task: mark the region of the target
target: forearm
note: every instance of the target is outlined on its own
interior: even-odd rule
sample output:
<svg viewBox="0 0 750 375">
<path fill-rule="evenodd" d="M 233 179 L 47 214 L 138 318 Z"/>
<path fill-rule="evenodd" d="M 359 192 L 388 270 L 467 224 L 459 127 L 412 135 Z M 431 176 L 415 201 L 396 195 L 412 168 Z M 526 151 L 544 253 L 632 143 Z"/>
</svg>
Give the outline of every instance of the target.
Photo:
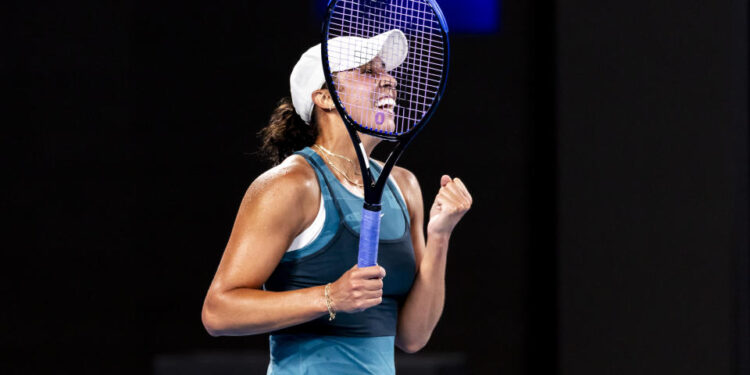
<svg viewBox="0 0 750 375">
<path fill-rule="evenodd" d="M 327 308 L 325 303 L 323 286 L 314 287 L 290 291 L 278 292 L 273 292 L 247 288 L 238 288 L 220 293 L 209 293 L 204 304 L 202 315 L 204 325 L 209 333 L 213 336 L 235 336 L 260 334 L 292 326 L 307 322 L 327 314 Z"/>
<path fill-rule="evenodd" d="M 414 352 L 422 348 L 428 341 L 442 313 L 445 299 L 445 278 L 449 235 L 430 235 L 427 240 L 425 252 L 420 264 L 413 286 L 399 314 L 398 331 L 396 340 L 399 347 L 408 352 Z"/>
</svg>

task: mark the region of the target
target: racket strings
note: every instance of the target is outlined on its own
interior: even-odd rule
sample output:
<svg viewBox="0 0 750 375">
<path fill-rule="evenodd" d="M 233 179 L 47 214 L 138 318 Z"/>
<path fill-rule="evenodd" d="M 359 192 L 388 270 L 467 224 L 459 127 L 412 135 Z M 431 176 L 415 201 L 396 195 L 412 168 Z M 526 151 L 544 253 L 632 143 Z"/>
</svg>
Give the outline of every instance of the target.
<svg viewBox="0 0 750 375">
<path fill-rule="evenodd" d="M 331 11 L 328 33 L 330 42 L 332 38 L 351 36 L 362 38 L 371 38 L 392 30 L 400 30 L 406 38 L 408 46 L 405 60 L 391 71 L 378 74 L 362 72 L 358 69 L 351 70 L 356 77 L 352 80 L 338 80 L 334 87 L 339 94 L 340 103 L 350 117 L 361 127 L 385 134 L 402 134 L 413 130 L 426 114 L 436 100 L 443 76 L 445 51 L 441 25 L 429 2 L 425 0 L 342 0 L 337 3 Z M 402 44 L 387 38 L 382 48 L 365 43 L 330 43 L 328 51 L 329 61 L 359 61 L 362 57 L 381 56 L 403 56 Z M 381 88 L 386 73 L 398 82 L 394 107 L 389 101 L 381 102 L 379 98 L 383 92 Z M 361 90 L 354 87 L 363 83 L 372 85 L 371 90 Z"/>
</svg>

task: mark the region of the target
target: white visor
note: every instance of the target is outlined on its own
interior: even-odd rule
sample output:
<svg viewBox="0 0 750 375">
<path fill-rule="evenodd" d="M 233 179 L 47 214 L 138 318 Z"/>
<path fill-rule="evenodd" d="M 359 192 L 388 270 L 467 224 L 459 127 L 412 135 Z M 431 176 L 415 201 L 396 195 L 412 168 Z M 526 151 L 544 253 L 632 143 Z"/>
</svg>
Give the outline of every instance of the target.
<svg viewBox="0 0 750 375">
<path fill-rule="evenodd" d="M 394 29 L 367 39 L 358 37 L 349 36 L 337 37 L 328 41 L 329 64 L 333 73 L 353 69 L 366 64 L 376 57 L 380 57 L 384 61 L 386 71 L 390 71 L 402 64 L 408 53 L 408 43 L 404 34 L 399 29 Z M 320 89 L 325 82 L 321 56 L 321 47 L 319 43 L 305 52 L 294 67 L 290 77 L 290 84 L 292 101 L 296 111 L 305 122 L 309 124 L 312 116 L 314 105 L 312 98 L 313 91 Z"/>
</svg>

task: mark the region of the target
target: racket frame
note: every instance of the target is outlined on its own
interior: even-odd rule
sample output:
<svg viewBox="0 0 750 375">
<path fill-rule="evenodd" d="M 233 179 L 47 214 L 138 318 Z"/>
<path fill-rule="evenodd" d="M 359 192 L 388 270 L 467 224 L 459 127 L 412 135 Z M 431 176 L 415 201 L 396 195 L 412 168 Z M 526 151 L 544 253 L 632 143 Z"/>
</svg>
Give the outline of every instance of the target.
<svg viewBox="0 0 750 375">
<path fill-rule="evenodd" d="M 321 56 L 325 80 L 335 106 L 342 118 L 352 141 L 359 161 L 359 165 L 362 173 L 364 189 L 364 208 L 373 211 L 381 211 L 380 202 L 386 181 L 393 167 L 404 151 L 434 114 L 443 96 L 446 86 L 450 60 L 450 52 L 449 31 L 447 23 L 441 9 L 434 0 L 426 0 L 434 11 L 441 28 L 444 52 L 444 61 L 440 86 L 433 103 L 427 113 L 408 131 L 401 134 L 385 134 L 358 125 L 345 110 L 342 105 L 333 81 L 333 77 L 328 59 L 328 40 L 331 17 L 336 4 L 344 0 L 330 0 L 322 27 Z M 384 164 L 378 180 L 374 180 L 369 169 L 369 162 L 360 138 L 358 132 L 370 135 L 393 142 L 397 142 L 396 146 L 392 149 Z"/>
</svg>

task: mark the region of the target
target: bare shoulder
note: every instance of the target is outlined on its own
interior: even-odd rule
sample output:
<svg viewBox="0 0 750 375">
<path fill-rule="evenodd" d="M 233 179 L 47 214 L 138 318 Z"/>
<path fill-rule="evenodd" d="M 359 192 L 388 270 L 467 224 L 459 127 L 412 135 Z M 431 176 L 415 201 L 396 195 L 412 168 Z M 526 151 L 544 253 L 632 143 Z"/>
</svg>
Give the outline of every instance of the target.
<svg viewBox="0 0 750 375">
<path fill-rule="evenodd" d="M 414 173 L 407 169 L 399 166 L 394 166 L 391 172 L 391 174 L 403 195 L 411 216 L 412 216 L 417 212 L 421 212 L 422 206 L 423 206 L 421 188 L 418 180 Z M 376 160 L 379 166 L 383 166 L 382 162 Z"/>
<path fill-rule="evenodd" d="M 396 181 L 400 188 L 406 195 L 406 191 L 415 192 L 421 192 L 420 186 L 418 181 L 415 175 L 409 170 L 405 168 L 397 166 L 394 167 L 391 173 L 393 177 Z"/>
<path fill-rule="evenodd" d="M 275 195 L 289 193 L 295 193 L 303 195 L 308 195 L 304 193 L 314 193 L 318 188 L 315 173 L 306 161 L 301 156 L 293 155 L 263 173 L 253 181 L 248 190 L 248 194 L 260 194 L 271 193 Z"/>
<path fill-rule="evenodd" d="M 412 222 L 416 222 L 416 219 L 421 217 L 423 209 L 423 199 L 420 185 L 415 175 L 409 170 L 395 165 L 391 173 L 402 193 Z"/>
<path fill-rule="evenodd" d="M 419 183 L 415 175 L 409 170 L 405 168 L 397 166 L 394 166 L 391 172 L 391 175 L 395 180 L 398 186 L 402 191 L 405 195 L 409 193 L 418 193 L 421 197 L 421 191 Z M 373 159 L 381 168 L 384 164 L 382 161 Z"/>
<path fill-rule="evenodd" d="M 312 218 L 317 211 L 320 192 L 315 173 L 311 166 L 301 157 L 297 155 L 292 155 L 276 166 L 268 170 L 255 179 L 249 187 L 243 199 L 242 206 L 250 206 L 257 209 L 272 209 L 276 211 L 302 211 L 301 219 L 305 222 L 313 209 Z"/>
</svg>

